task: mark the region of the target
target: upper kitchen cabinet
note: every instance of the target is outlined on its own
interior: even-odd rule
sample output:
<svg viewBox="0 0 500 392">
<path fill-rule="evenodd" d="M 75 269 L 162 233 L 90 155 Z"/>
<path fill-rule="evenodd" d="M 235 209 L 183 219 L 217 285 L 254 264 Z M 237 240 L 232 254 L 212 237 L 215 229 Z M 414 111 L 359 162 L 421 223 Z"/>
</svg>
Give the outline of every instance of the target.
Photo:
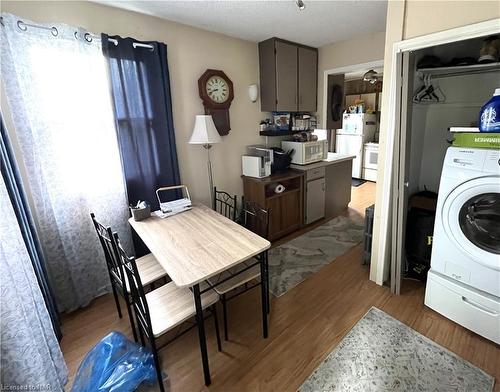
<svg viewBox="0 0 500 392">
<path fill-rule="evenodd" d="M 298 49 L 298 111 L 313 112 L 317 110 L 317 80 L 318 58 L 318 54 L 317 49 L 299 46 Z"/>
<path fill-rule="evenodd" d="M 310 112 L 316 111 L 317 105 L 317 63 L 318 53 L 316 48 L 310 47 L 276 38 L 272 38 L 259 43 L 260 76 L 261 106 L 261 111 Z"/>
<path fill-rule="evenodd" d="M 298 90 L 297 77 L 298 72 L 297 51 L 297 46 L 284 42 L 276 41 L 274 46 L 276 55 L 274 60 L 276 69 L 274 76 L 276 80 L 276 104 L 273 110 L 284 111 L 296 111 L 297 109 Z M 261 90 L 263 87 L 262 80 L 261 82 Z M 269 74 L 272 78 L 273 74 Z"/>
</svg>

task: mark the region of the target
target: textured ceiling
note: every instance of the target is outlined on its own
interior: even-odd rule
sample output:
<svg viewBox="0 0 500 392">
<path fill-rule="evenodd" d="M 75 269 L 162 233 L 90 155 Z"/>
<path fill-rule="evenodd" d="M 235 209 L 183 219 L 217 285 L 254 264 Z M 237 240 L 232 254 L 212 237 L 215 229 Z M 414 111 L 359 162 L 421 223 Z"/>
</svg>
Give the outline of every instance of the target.
<svg viewBox="0 0 500 392">
<path fill-rule="evenodd" d="M 165 0 L 161 1 L 111 0 L 95 0 L 99 3 L 155 16 L 208 30 L 251 41 L 257 42 L 274 36 L 317 47 L 333 42 L 346 40 L 357 35 L 385 31 L 387 1 L 361 1 L 357 0 L 335 1 L 324 1 L 304 0 L 306 8 L 300 11 L 293 0 L 269 1 L 199 1 L 193 0 L 189 1 Z"/>
</svg>

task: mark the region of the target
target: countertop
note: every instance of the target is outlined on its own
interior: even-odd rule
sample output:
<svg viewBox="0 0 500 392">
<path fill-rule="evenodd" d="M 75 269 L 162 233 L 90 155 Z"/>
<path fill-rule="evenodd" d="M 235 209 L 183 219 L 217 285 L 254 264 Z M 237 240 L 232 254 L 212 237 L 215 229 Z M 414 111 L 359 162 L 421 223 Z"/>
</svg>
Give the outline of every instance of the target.
<svg viewBox="0 0 500 392">
<path fill-rule="evenodd" d="M 347 161 L 354 159 L 355 157 L 354 155 L 335 153 L 329 152 L 328 157 L 324 160 L 306 165 L 291 164 L 289 167 L 296 170 L 305 171 L 318 168 Z"/>
<path fill-rule="evenodd" d="M 286 170 L 282 172 L 276 173 L 266 177 L 256 178 L 258 177 L 243 176 L 241 177 L 253 181 L 263 183 L 271 183 L 283 181 L 293 178 L 304 176 L 303 170 L 294 170 L 292 168 Z"/>
</svg>

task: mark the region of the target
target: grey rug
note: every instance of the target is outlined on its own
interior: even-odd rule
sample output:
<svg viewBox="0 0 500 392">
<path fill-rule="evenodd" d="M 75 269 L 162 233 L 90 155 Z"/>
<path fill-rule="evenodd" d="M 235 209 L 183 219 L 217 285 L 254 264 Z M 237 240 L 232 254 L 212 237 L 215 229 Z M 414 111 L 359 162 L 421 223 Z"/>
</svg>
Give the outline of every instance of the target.
<svg viewBox="0 0 500 392">
<path fill-rule="evenodd" d="M 317 391 L 467 391 L 492 391 L 494 382 L 494 378 L 475 366 L 430 340 L 377 308 L 372 307 L 368 312 L 351 330 L 300 388 L 300 392 Z"/>
<path fill-rule="evenodd" d="M 270 290 L 275 296 L 279 297 L 317 271 L 337 258 L 362 241 L 364 226 L 363 216 L 352 212 L 349 217 L 339 216 L 316 228 L 284 244 L 270 250 L 268 254 Z"/>
</svg>

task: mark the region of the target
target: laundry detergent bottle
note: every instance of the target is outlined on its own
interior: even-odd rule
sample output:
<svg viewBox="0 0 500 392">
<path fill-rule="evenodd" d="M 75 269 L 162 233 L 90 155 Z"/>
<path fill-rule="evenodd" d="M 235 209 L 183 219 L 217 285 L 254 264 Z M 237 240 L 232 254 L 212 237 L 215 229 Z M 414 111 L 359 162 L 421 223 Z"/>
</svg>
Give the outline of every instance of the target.
<svg viewBox="0 0 500 392">
<path fill-rule="evenodd" d="M 500 88 L 496 88 L 492 98 L 488 101 L 482 107 L 480 111 L 479 118 L 479 128 L 480 132 L 491 132 L 500 133 Z"/>
</svg>

